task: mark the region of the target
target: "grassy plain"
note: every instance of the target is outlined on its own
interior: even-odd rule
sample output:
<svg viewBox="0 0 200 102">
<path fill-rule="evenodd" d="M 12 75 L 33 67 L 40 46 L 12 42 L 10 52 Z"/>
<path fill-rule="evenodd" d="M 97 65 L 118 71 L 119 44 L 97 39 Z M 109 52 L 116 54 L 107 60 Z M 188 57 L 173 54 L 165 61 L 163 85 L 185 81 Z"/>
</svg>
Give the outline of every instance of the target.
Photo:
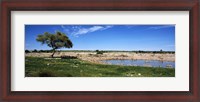
<svg viewBox="0 0 200 102">
<path fill-rule="evenodd" d="M 51 58 L 38 57 L 34 57 L 26 56 L 25 59 L 25 76 L 28 77 L 175 77 L 175 68 L 154 68 L 150 67 L 130 66 L 112 65 L 108 65 L 96 63 L 92 63 L 89 61 L 78 59 L 67 59 L 55 58 L 51 59 Z"/>
</svg>

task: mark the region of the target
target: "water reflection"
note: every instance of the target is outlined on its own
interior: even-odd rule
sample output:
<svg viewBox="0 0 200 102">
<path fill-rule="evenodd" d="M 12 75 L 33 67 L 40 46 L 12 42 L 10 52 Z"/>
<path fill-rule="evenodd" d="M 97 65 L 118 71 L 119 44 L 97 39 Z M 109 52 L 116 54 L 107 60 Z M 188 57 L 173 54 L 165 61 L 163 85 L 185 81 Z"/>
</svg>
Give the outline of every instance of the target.
<svg viewBox="0 0 200 102">
<path fill-rule="evenodd" d="M 155 67 L 170 68 L 175 68 L 175 62 L 169 61 L 165 61 L 151 60 L 103 60 L 102 62 L 107 64 L 118 65 L 133 66 L 142 66 L 151 67 Z"/>
</svg>

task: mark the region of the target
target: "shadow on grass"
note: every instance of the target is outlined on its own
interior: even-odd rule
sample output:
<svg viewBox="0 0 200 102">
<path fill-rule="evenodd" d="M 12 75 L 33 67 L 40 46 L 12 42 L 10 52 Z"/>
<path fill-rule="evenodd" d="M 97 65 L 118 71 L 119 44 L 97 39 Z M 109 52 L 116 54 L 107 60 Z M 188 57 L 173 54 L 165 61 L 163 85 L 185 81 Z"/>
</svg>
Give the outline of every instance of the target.
<svg viewBox="0 0 200 102">
<path fill-rule="evenodd" d="M 61 59 L 77 59 L 77 57 L 75 56 L 61 56 Z"/>
<path fill-rule="evenodd" d="M 52 72 L 46 71 L 45 71 L 38 73 L 39 75 L 39 77 L 55 77 L 55 76 Z"/>
<path fill-rule="evenodd" d="M 54 75 L 56 74 L 50 71 L 41 71 L 43 72 L 39 72 L 38 75 L 40 77 L 58 77 L 58 76 L 62 77 L 62 75 Z M 70 74 L 68 73 L 64 75 L 66 76 L 64 77 L 74 77 Z"/>
</svg>

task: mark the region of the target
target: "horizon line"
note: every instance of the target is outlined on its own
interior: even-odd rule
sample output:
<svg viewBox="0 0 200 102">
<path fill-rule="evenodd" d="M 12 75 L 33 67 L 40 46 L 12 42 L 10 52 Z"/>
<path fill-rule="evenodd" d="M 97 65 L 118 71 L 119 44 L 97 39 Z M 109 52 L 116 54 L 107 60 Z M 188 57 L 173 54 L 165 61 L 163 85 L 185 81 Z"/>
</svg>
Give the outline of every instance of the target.
<svg viewBox="0 0 200 102">
<path fill-rule="evenodd" d="M 96 51 L 97 50 L 102 51 L 161 51 L 159 50 L 103 50 L 97 49 L 95 50 L 57 50 L 58 51 Z M 174 52 L 176 51 L 164 50 L 160 49 L 164 52 Z M 28 51 L 31 51 L 38 50 L 39 52 L 39 49 L 35 49 L 31 50 Z M 45 51 L 50 51 L 52 49 L 48 50 L 42 50 Z M 24 49 L 27 50 L 29 49 Z"/>
</svg>

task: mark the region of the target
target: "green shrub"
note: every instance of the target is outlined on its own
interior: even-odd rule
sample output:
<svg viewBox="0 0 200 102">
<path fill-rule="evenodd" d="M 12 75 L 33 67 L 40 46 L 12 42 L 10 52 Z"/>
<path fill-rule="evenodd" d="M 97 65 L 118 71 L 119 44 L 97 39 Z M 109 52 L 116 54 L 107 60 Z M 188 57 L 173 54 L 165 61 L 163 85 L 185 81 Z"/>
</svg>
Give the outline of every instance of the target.
<svg viewBox="0 0 200 102">
<path fill-rule="evenodd" d="M 30 51 L 29 50 L 25 50 L 25 53 L 30 53 Z"/>
<path fill-rule="evenodd" d="M 96 54 L 103 54 L 105 52 L 103 51 L 96 50 Z"/>
<path fill-rule="evenodd" d="M 35 48 L 32 52 L 38 52 Z"/>
</svg>

